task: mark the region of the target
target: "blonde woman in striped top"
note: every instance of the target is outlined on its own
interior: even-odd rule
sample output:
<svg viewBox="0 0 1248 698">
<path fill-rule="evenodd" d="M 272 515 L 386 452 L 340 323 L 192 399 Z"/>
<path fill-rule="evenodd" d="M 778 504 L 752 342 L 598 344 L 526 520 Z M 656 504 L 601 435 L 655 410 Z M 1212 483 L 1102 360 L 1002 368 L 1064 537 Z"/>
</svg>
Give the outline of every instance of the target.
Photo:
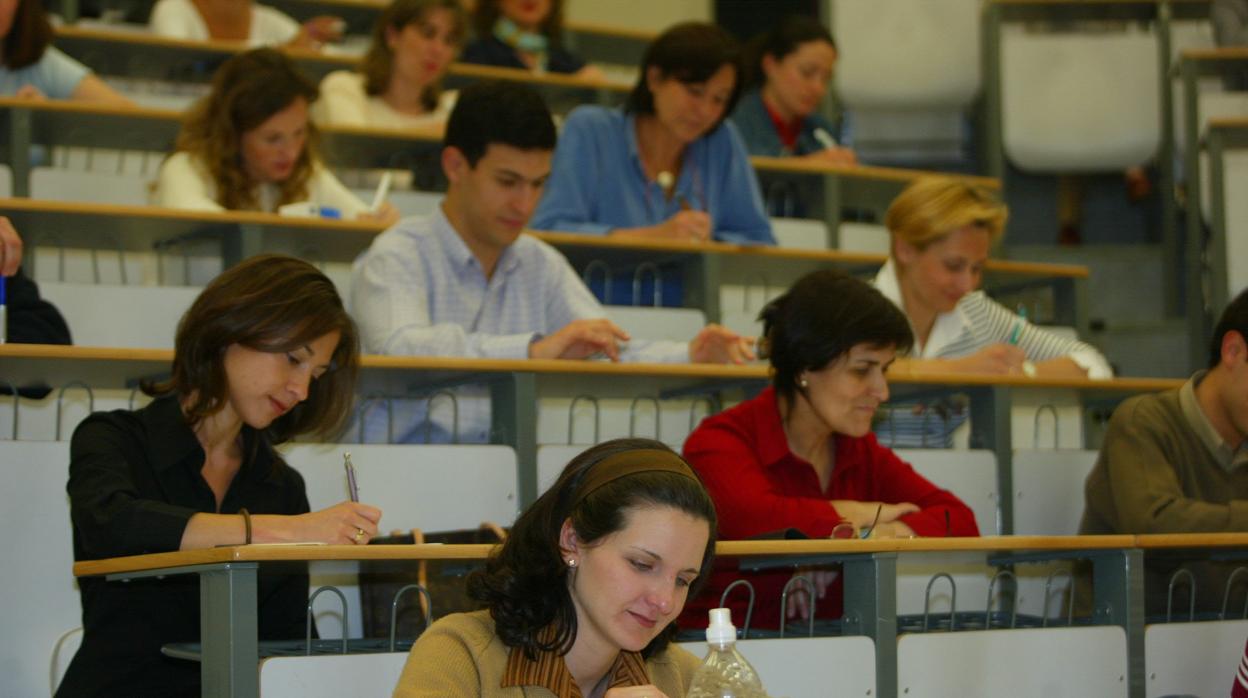
<svg viewBox="0 0 1248 698">
<path fill-rule="evenodd" d="M 1112 378 L 1112 370 L 1102 353 L 1089 344 L 1042 329 L 988 297 L 979 287 L 991 247 L 1001 238 L 1008 215 L 1007 207 L 984 189 L 954 178 L 929 177 L 916 180 L 894 200 L 884 220 L 891 237 L 891 256 L 873 281 L 882 294 L 901 308 L 909 320 L 916 339 L 913 355 L 899 370 L 917 374 L 938 373 L 1021 374 L 1052 377 Z M 946 423 L 930 446 L 947 440 L 950 415 L 944 413 L 936 420 L 925 418 L 921 427 L 913 419 L 897 420 L 880 428 L 882 434 L 894 436 L 894 446 L 929 445 L 929 438 L 914 439 L 914 430 L 924 435 Z"/>
</svg>

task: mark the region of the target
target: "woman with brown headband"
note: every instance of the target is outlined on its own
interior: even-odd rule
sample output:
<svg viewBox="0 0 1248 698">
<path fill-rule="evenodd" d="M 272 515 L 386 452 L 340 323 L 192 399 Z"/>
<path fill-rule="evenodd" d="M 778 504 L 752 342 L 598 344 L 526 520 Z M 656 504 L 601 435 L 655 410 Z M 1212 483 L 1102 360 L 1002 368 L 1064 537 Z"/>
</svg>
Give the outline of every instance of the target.
<svg viewBox="0 0 1248 698">
<path fill-rule="evenodd" d="M 688 652 L 669 644 L 675 632 L 674 620 L 709 571 L 713 556 L 716 526 L 715 508 L 697 476 L 681 457 L 656 440 L 621 439 L 594 446 L 570 462 L 554 485 L 520 516 L 502 547 L 490 558 L 485 569 L 468 578 L 468 591 L 486 610 L 447 616 L 430 627 L 413 647 L 394 694 L 397 698 L 464 696 L 580 695 L 592 698 L 683 697 L 700 662 Z"/>
</svg>

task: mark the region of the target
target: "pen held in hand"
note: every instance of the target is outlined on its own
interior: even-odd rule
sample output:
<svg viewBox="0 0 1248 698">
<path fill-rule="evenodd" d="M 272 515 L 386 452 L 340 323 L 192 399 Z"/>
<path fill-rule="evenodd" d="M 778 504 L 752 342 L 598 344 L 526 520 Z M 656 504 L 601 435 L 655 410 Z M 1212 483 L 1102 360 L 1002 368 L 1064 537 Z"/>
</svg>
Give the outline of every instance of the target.
<svg viewBox="0 0 1248 698">
<path fill-rule="evenodd" d="M 347 480 L 348 492 L 351 501 L 357 503 L 360 501 L 359 496 L 358 486 L 355 469 L 351 460 L 350 452 L 344 452 L 344 466 Z"/>
<path fill-rule="evenodd" d="M 373 214 L 379 212 L 382 206 L 385 202 L 392 183 L 392 172 L 385 172 L 382 176 L 372 202 L 370 210 Z"/>
<path fill-rule="evenodd" d="M 7 300 L 6 296 L 8 280 L 7 277 L 0 276 L 0 344 L 7 343 Z"/>
</svg>

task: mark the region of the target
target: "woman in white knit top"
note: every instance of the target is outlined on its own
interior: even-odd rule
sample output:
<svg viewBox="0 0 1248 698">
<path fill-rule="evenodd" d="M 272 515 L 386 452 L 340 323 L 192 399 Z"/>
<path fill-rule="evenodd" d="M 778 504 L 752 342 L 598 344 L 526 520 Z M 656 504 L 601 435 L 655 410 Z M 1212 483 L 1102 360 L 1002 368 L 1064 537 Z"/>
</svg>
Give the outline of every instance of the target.
<svg viewBox="0 0 1248 698">
<path fill-rule="evenodd" d="M 317 88 L 302 77 L 287 58 L 273 49 L 258 49 L 235 56 L 224 63 L 214 77 L 211 92 L 188 113 L 177 141 L 176 151 L 162 164 L 153 193 L 154 205 L 197 210 L 246 210 L 274 212 L 286 204 L 310 202 L 324 216 L 378 220 L 388 225 L 398 219 L 398 213 L 388 202 L 374 212 L 348 189 L 322 164 L 316 151 L 316 128 L 308 119 L 309 106 L 317 100 Z"/>
</svg>

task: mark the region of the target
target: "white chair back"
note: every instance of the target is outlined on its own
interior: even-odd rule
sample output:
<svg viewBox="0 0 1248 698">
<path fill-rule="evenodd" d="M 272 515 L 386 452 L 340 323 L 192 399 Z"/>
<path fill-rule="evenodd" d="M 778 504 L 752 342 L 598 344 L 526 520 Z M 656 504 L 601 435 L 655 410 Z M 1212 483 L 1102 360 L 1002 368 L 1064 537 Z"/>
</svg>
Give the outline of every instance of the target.
<svg viewBox="0 0 1248 698">
<path fill-rule="evenodd" d="M 872 639 L 861 636 L 829 637 L 742 640 L 736 643 L 736 647 L 755 669 L 768 694 L 793 698 L 825 698 L 830 695 L 845 696 L 875 696 L 875 649 Z M 707 654 L 706 642 L 685 642 L 679 644 L 696 656 L 703 657 Z"/>
<path fill-rule="evenodd" d="M 260 695 L 265 698 L 285 698 L 291 696 L 306 698 L 338 698 L 342 696 L 387 696 L 393 692 L 408 656 L 406 652 L 390 653 L 275 657 L 262 660 L 260 664 Z"/>
<path fill-rule="evenodd" d="M 120 171 L 103 167 L 88 171 L 55 167 L 38 167 L 31 169 L 30 196 L 37 199 L 139 206 L 146 206 L 149 202 L 149 186 L 156 175 L 154 166 L 159 164 L 159 159 L 146 155 L 153 160 L 152 174 L 144 174 Z M 130 156 L 136 159 L 146 156 L 140 152 Z"/>
<path fill-rule="evenodd" d="M 1128 693 L 1126 637 L 1122 628 L 1115 626 L 952 632 L 902 635 L 898 641 L 898 685 L 901 693 L 939 698 L 995 698 L 1001 696 L 1016 698 L 1048 698 L 1052 696 L 1096 696 L 1100 698 L 1126 697 Z"/>
<path fill-rule="evenodd" d="M 773 233 L 779 248 L 819 250 L 824 250 L 828 248 L 828 231 L 827 224 L 822 220 L 776 217 L 770 219 Z"/>
<path fill-rule="evenodd" d="M 1010 160 L 1022 170 L 1034 172 L 1090 172 L 1119 170 L 1146 162 L 1156 154 L 1160 144 L 1160 94 L 1156 36 L 1151 32 L 1130 29 L 1111 33 L 1029 33 L 1023 27 L 1008 26 L 1003 29 L 1001 55 L 1004 149 Z"/>
<path fill-rule="evenodd" d="M 51 681 L 60 681 L 56 671 L 62 671 L 72 656 L 71 648 L 57 646 L 66 630 L 81 625 L 81 603 L 72 572 L 73 557 L 69 503 L 65 488 L 68 476 L 69 444 L 62 441 L 0 441 L 0 472 L 6 484 L 0 497 L 0 526 L 12 534 L 5 536 L 0 552 L 7 561 L 5 576 L 7 595 L 5 622 L 6 632 L 0 634 L 0 696 L 47 696 Z"/>
<path fill-rule="evenodd" d="M 837 69 L 837 90 L 842 101 L 851 108 L 894 109 L 916 109 L 938 107 L 963 107 L 974 99 L 981 87 L 979 0 L 871 0 L 835 0 L 832 4 L 832 23 L 840 51 Z"/>
<path fill-rule="evenodd" d="M 1014 532 L 1018 535 L 1077 535 L 1084 508 L 1084 484 L 1098 457 L 1098 451 L 1074 450 L 1054 450 L 1050 451 L 1016 450 L 1013 455 L 1013 506 Z"/>
<path fill-rule="evenodd" d="M 650 340 L 688 341 L 694 338 L 706 323 L 705 315 L 701 310 L 693 308 L 622 306 L 617 305 L 603 306 L 609 319 L 636 338 Z"/>
<path fill-rule="evenodd" d="M 1145 627 L 1145 670 L 1147 674 L 1146 698 L 1160 698 L 1177 695 L 1216 696 L 1228 696 L 1243 657 L 1245 640 L 1248 636 L 1248 620 L 1153 624 Z"/>
<path fill-rule="evenodd" d="M 41 294 L 61 311 L 71 330 L 76 345 L 124 348 L 172 348 L 178 322 L 200 292 L 199 287 L 59 283 L 42 282 L 40 286 Z"/>
</svg>

